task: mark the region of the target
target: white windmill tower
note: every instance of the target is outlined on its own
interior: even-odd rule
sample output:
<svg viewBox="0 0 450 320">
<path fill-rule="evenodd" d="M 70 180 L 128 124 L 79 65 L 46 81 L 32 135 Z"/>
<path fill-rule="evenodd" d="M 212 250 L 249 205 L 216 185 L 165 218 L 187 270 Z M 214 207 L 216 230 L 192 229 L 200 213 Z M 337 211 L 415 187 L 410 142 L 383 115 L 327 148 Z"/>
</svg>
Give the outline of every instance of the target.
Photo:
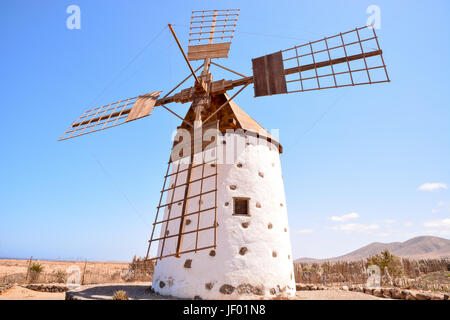
<svg viewBox="0 0 450 320">
<path fill-rule="evenodd" d="M 227 58 L 239 14 L 239 9 L 196 11 L 192 12 L 188 53 L 187 57 L 171 26 L 169 27 L 191 71 L 190 75 L 162 98 L 158 99 L 160 91 L 120 101 L 86 111 L 59 139 L 64 140 L 122 124 L 150 115 L 155 106 L 161 106 L 182 120 L 173 144 L 146 257 L 156 261 L 152 287 L 158 293 L 185 298 L 220 299 L 270 298 L 280 295 L 292 296 L 296 293 L 285 196 L 279 156 L 283 149 L 277 140 L 231 100 L 250 84 L 254 83 L 255 97 L 261 96 L 385 82 L 389 80 L 375 32 L 371 27 L 360 28 L 261 57 L 252 60 L 253 76 L 248 77 L 211 61 L 212 58 Z M 240 76 L 237 80 L 214 80 L 210 71 L 211 64 Z M 164 105 L 173 102 L 193 102 L 185 117 L 181 117 Z M 194 86 L 170 95 L 192 76 L 196 79 Z M 189 61 L 202 60 L 202 64 L 195 70 Z M 239 90 L 230 98 L 226 92 L 240 86 Z M 201 75 L 195 74 L 202 68 Z"/>
</svg>

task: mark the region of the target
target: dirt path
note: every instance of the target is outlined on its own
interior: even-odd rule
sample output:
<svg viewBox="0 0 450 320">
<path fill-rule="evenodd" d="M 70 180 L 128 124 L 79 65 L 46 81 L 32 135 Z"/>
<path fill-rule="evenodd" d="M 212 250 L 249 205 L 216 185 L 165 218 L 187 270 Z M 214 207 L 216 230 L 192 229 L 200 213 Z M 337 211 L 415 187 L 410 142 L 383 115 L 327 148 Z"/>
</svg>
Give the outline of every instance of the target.
<svg viewBox="0 0 450 320">
<path fill-rule="evenodd" d="M 392 300 L 390 299 L 376 297 L 371 295 L 358 292 L 351 291 L 347 291 L 336 289 L 331 289 L 327 290 L 307 291 L 296 291 L 296 300 Z"/>
<path fill-rule="evenodd" d="M 116 290 L 125 290 L 130 299 L 145 300 L 176 299 L 172 297 L 165 297 L 154 294 L 148 291 L 149 283 L 137 283 L 132 285 L 124 284 L 105 284 L 85 286 L 75 290 L 72 290 L 70 294 L 76 299 L 83 300 L 110 300 Z M 337 289 L 330 289 L 328 290 L 306 291 L 297 291 L 296 296 L 293 300 L 389 300 L 362 293 L 346 291 Z M 0 300 L 65 300 L 65 293 L 53 293 L 34 291 L 18 286 L 14 286 L 0 295 Z"/>
<path fill-rule="evenodd" d="M 0 300 L 65 300 L 65 293 L 56 293 L 42 292 L 30 290 L 19 286 L 14 286 L 7 290 L 0 295 Z"/>
<path fill-rule="evenodd" d="M 111 299 L 116 290 L 125 290 L 130 299 L 147 300 L 175 299 L 176 298 L 157 295 L 148 291 L 149 283 L 136 283 L 132 285 L 124 284 L 109 284 L 85 286 L 76 290 L 72 290 L 69 294 L 73 296 L 74 299 L 86 300 L 99 299 Z M 331 289 L 327 290 L 307 291 L 297 291 L 296 296 L 293 300 L 389 300 L 366 294 L 357 292 L 340 290 L 338 289 Z"/>
</svg>

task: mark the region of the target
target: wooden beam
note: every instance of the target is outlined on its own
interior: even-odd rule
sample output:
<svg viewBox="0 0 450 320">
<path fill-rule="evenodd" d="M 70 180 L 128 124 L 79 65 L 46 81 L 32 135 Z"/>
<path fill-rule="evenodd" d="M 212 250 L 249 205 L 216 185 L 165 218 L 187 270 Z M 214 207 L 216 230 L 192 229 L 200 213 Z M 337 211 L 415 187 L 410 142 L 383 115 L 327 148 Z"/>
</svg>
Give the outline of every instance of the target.
<svg viewBox="0 0 450 320">
<path fill-rule="evenodd" d="M 187 57 L 176 35 L 173 29 L 171 24 L 168 24 L 169 28 L 177 43 L 179 48 L 182 53 L 184 58 L 188 65 L 197 83 L 201 83 L 200 82 L 191 65 L 188 58 Z"/>
<path fill-rule="evenodd" d="M 311 70 L 315 68 L 319 68 L 361 59 L 379 55 L 382 55 L 382 50 L 377 50 L 371 52 L 349 56 L 321 62 L 315 64 L 311 64 L 290 68 L 284 70 L 285 75 Z M 218 81 L 213 82 L 212 88 L 213 90 L 210 94 L 214 95 L 219 94 L 232 89 L 238 86 L 243 86 L 254 82 L 253 75 L 248 77 L 245 77 L 231 81 L 227 81 L 223 87 L 217 85 L 218 91 L 220 87 L 220 92 L 213 91 L 217 87 L 213 85 Z M 110 117 L 117 117 L 119 114 L 124 115 L 128 114 L 132 108 L 130 108 L 122 111 L 89 120 L 73 124 L 72 127 L 75 127 L 89 123 L 89 121 L 94 122 L 100 120 L 104 120 Z M 180 96 L 180 92 L 171 96 L 159 99 L 155 102 L 155 106 L 158 106 L 174 102 L 178 102 Z M 194 94 L 187 94 L 182 103 L 194 100 Z M 183 92 L 189 92 L 192 88 L 183 89 Z"/>
</svg>

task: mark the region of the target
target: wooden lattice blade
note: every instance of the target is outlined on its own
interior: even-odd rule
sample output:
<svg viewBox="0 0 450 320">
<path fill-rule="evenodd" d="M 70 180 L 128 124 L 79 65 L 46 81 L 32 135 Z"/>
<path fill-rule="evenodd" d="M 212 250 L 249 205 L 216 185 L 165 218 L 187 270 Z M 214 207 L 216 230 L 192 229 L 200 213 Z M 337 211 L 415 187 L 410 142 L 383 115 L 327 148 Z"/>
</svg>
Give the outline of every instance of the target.
<svg viewBox="0 0 450 320">
<path fill-rule="evenodd" d="M 83 113 L 64 133 L 58 140 L 59 141 L 68 139 L 91 133 L 113 127 L 135 120 L 145 117 L 150 115 L 161 92 L 162 91 L 157 91 L 131 98 L 126 99 L 88 110 Z"/>
<path fill-rule="evenodd" d="M 389 82 L 389 78 L 377 37 L 374 30 L 366 26 L 315 41 L 261 57 L 252 60 L 253 70 L 253 76 L 251 80 L 255 85 L 255 97 L 261 96 L 286 93 L 298 92 L 385 82 Z"/>
<path fill-rule="evenodd" d="M 228 54 L 235 30 L 239 14 L 239 9 L 228 9 L 226 10 L 217 10 L 195 11 L 192 12 L 189 36 L 188 59 L 191 60 L 200 60 L 208 58 L 224 58 L 228 57 Z"/>
</svg>

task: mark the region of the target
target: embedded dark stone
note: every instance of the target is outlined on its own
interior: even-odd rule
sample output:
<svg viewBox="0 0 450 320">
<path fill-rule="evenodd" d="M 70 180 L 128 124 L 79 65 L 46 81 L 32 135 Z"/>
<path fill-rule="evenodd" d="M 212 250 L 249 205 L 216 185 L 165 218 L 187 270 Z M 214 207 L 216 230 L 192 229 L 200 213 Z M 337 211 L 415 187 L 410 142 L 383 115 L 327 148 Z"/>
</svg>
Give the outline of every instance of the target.
<svg viewBox="0 0 450 320">
<path fill-rule="evenodd" d="M 262 178 L 264 178 L 264 173 L 260 172 L 257 174 Z"/>
<path fill-rule="evenodd" d="M 235 185 L 231 185 L 228 187 L 232 190 L 236 190 L 237 188 L 237 186 Z"/>
<path fill-rule="evenodd" d="M 283 203 L 280 203 L 280 206 L 283 207 L 284 206 Z"/>
<path fill-rule="evenodd" d="M 261 208 L 261 204 L 258 202 L 257 201 L 256 206 L 257 208 Z"/>
<path fill-rule="evenodd" d="M 273 257 L 277 257 L 277 253 L 274 251 L 273 250 L 272 255 Z"/>
<path fill-rule="evenodd" d="M 247 247 L 241 247 L 239 251 L 240 256 L 241 255 L 245 255 L 248 251 Z"/>
<path fill-rule="evenodd" d="M 264 293 L 264 291 L 263 286 L 254 286 L 248 283 L 242 283 L 244 284 L 240 284 L 236 289 L 237 293 L 241 295 L 250 294 L 259 295 L 263 295 Z"/>
<path fill-rule="evenodd" d="M 290 255 L 288 255 L 288 259 L 290 259 Z"/>
<path fill-rule="evenodd" d="M 284 232 L 287 232 L 287 228 L 284 228 Z"/>
<path fill-rule="evenodd" d="M 236 289 L 238 294 L 251 294 L 253 290 L 253 286 L 252 285 L 247 283 L 242 283 L 244 284 L 240 284 Z"/>
<path fill-rule="evenodd" d="M 251 144 L 248 142 L 245 144 L 248 146 Z"/>
<path fill-rule="evenodd" d="M 225 204 L 225 206 L 229 206 L 229 202 L 225 202 L 224 206 Z"/>
<path fill-rule="evenodd" d="M 209 255 L 213 257 L 213 256 L 217 255 L 216 254 L 215 250 L 211 250 L 209 253 Z"/>
<path fill-rule="evenodd" d="M 194 300 L 203 300 L 199 295 L 195 295 L 197 296 L 194 296 Z"/>
<path fill-rule="evenodd" d="M 189 219 L 187 219 L 185 225 L 189 225 L 191 222 L 191 220 Z"/>
<path fill-rule="evenodd" d="M 236 288 L 228 284 L 225 284 L 220 287 L 219 292 L 223 294 L 232 294 L 234 291 L 235 289 Z"/>
<path fill-rule="evenodd" d="M 181 205 L 182 203 L 183 202 L 178 202 L 178 205 Z"/>
<path fill-rule="evenodd" d="M 256 295 L 264 295 L 264 288 L 261 284 L 261 286 L 258 286 L 254 287 L 253 293 Z"/>
<path fill-rule="evenodd" d="M 238 163 L 237 166 L 238 168 L 242 168 L 243 166 L 243 164 L 242 163 Z"/>
<path fill-rule="evenodd" d="M 216 167 L 216 164 L 213 163 L 212 162 L 211 167 Z"/>
<path fill-rule="evenodd" d="M 205 286 L 205 287 L 207 290 L 211 290 L 213 287 L 214 285 L 211 281 L 210 283 L 206 283 Z"/>
<path fill-rule="evenodd" d="M 248 228 L 249 224 L 249 222 L 244 222 L 241 224 L 243 228 Z"/>
<path fill-rule="evenodd" d="M 192 260 L 193 259 L 187 259 L 184 264 L 184 267 L 187 268 L 191 268 Z"/>
<path fill-rule="evenodd" d="M 161 288 L 165 287 L 165 282 L 164 281 L 160 281 L 159 283 L 159 287 Z"/>
<path fill-rule="evenodd" d="M 226 144 L 226 141 L 224 140 L 221 142 L 224 144 Z"/>
<path fill-rule="evenodd" d="M 270 294 L 273 295 L 277 294 L 276 293 L 276 292 L 275 288 L 271 288 L 270 290 Z"/>
<path fill-rule="evenodd" d="M 268 225 L 268 229 L 272 229 L 273 227 L 272 223 L 269 223 Z"/>
</svg>

